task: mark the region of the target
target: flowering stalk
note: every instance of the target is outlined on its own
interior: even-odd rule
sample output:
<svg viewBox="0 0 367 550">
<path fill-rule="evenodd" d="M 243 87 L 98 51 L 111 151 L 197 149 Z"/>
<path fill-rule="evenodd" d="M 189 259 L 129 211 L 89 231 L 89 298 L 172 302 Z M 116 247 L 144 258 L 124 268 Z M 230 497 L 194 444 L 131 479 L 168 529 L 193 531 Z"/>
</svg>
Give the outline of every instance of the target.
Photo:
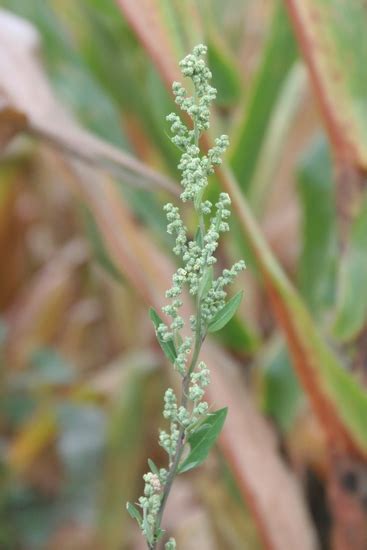
<svg viewBox="0 0 367 550">
<path fill-rule="evenodd" d="M 245 266 L 243 261 L 236 262 L 231 269 L 225 269 L 219 277 L 214 277 L 215 252 L 218 246 L 220 234 L 230 230 L 228 225 L 230 198 L 226 193 L 221 193 L 214 209 L 211 202 L 202 198 L 210 176 L 216 166 L 222 163 L 221 157 L 229 143 L 227 135 L 221 135 L 206 155 L 200 155 L 199 140 L 202 133 L 209 128 L 210 105 L 216 96 L 216 90 L 210 84 L 211 74 L 203 58 L 207 50 L 205 46 L 199 45 L 180 62 L 181 73 L 192 80 L 195 93 L 191 98 L 180 82 L 174 82 L 172 87 L 176 103 L 192 120 L 192 126 L 188 128 L 177 114 L 171 113 L 167 118 L 171 125 L 172 141 L 183 152 L 178 167 L 181 172 L 182 202 L 192 201 L 198 220 L 198 228 L 194 239 L 189 239 L 187 229 L 180 215 L 179 208 L 169 203 L 164 206 L 168 222 L 167 232 L 175 236 L 174 253 L 182 259 L 181 265 L 172 278 L 172 287 L 165 293 L 170 302 L 161 309 L 171 321 L 166 324 L 152 308 L 150 314 L 156 330 L 157 338 L 165 354 L 181 378 L 181 395 L 179 400 L 172 388 L 165 391 L 163 416 L 169 423 L 169 430 L 160 432 L 159 443 L 168 454 L 168 467 L 160 469 L 149 459 L 150 471 L 144 475 L 144 495 L 139 498 L 137 505 L 142 511 L 128 502 L 127 508 L 131 516 L 137 520 L 150 550 L 155 550 L 164 533 L 161 526 L 164 511 L 174 479 L 179 474 L 198 466 L 204 461 L 221 430 L 226 416 L 226 408 L 209 414 L 209 405 L 204 399 L 205 389 L 209 383 L 209 369 L 199 358 L 201 347 L 208 332 L 213 332 L 223 327 L 235 313 L 240 302 L 242 293 L 237 294 L 226 302 L 227 293 L 225 289 Z M 185 322 L 179 313 L 182 304 L 181 296 L 185 286 L 195 299 L 196 313 L 189 319 L 192 336 L 182 335 Z M 176 544 L 172 537 L 165 545 L 165 550 L 175 550 Z"/>
</svg>

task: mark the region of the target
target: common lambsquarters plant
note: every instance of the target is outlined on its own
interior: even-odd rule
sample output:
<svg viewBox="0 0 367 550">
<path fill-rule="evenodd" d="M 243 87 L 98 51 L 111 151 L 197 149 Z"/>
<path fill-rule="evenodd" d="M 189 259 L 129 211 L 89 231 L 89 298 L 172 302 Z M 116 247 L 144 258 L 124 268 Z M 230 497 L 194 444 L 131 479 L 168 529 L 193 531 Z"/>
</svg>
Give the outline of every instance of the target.
<svg viewBox="0 0 367 550">
<path fill-rule="evenodd" d="M 175 236 L 174 254 L 181 257 L 181 264 L 172 278 L 172 287 L 165 293 L 170 302 L 161 309 L 171 322 L 165 323 L 154 309 L 149 310 L 158 341 L 163 351 L 181 378 L 181 396 L 177 396 L 171 387 L 165 391 L 163 416 L 169 423 L 169 431 L 160 431 L 159 443 L 168 454 L 168 467 L 159 469 L 152 461 L 148 460 L 150 471 L 144 475 L 144 495 L 138 499 L 137 506 L 127 503 L 128 512 L 138 522 L 150 550 L 155 550 L 164 533 L 161 525 L 164 511 L 175 477 L 199 465 L 204 461 L 217 438 L 225 420 L 227 409 L 210 412 L 208 404 L 204 399 L 205 389 L 209 383 L 209 370 L 200 357 L 200 350 L 208 332 L 214 332 L 223 328 L 235 313 L 241 300 L 242 291 L 227 301 L 226 287 L 245 266 L 243 260 L 236 263 L 229 269 L 225 269 L 216 279 L 214 274 L 215 256 L 220 234 L 230 230 L 228 225 L 230 198 L 226 193 L 221 193 L 215 206 L 209 201 L 202 198 L 208 183 L 208 177 L 221 162 L 221 156 L 229 144 L 227 135 L 221 135 L 207 154 L 200 154 L 199 141 L 201 134 L 209 128 L 210 105 L 216 96 L 216 90 L 210 85 L 211 73 L 203 58 L 207 50 L 204 45 L 198 45 L 180 63 L 182 74 L 192 80 L 194 93 L 191 98 L 180 82 L 174 82 L 172 87 L 176 103 L 182 111 L 187 113 L 192 122 L 188 128 L 175 112 L 168 115 L 167 120 L 171 123 L 172 141 L 183 152 L 178 167 L 181 172 L 182 202 L 192 202 L 198 221 L 198 225 L 194 239 L 190 239 L 178 207 L 169 203 L 164 206 L 168 222 L 167 232 Z M 185 322 L 180 313 L 182 293 L 186 287 L 195 300 L 195 313 L 189 320 L 191 335 L 184 331 Z M 176 541 L 171 538 L 165 545 L 166 550 L 176 549 Z"/>
</svg>

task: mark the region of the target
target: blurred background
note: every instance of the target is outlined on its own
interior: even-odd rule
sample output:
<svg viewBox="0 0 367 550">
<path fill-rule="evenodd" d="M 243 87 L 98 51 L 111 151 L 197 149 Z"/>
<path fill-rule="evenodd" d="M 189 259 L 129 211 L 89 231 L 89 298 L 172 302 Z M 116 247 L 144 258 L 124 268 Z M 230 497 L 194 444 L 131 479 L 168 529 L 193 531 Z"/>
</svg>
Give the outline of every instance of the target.
<svg viewBox="0 0 367 550">
<path fill-rule="evenodd" d="M 165 115 L 175 109 L 169 83 L 179 78 L 177 63 L 199 41 L 208 45 L 208 61 L 218 93 L 213 113 L 212 134 L 228 133 L 232 142 L 225 161 L 232 171 L 212 178 L 209 194 L 214 197 L 222 187 L 232 194 L 235 212 L 231 232 L 219 249 L 219 264 L 226 267 L 241 256 L 249 267 L 236 284 L 246 293 L 237 317 L 207 345 L 213 384 L 208 397 L 215 407 L 229 405 L 229 415 L 222 438 L 205 465 L 177 480 L 165 517 L 166 531 L 176 537 L 179 549 L 222 550 L 367 548 L 366 394 L 367 206 L 364 196 L 367 149 L 366 7 L 361 0 L 349 4 L 338 0 L 226 0 L 1 0 L 0 23 L 0 470 L 0 550 L 140 550 L 145 546 L 124 505 L 140 496 L 148 456 L 161 465 L 166 458 L 157 444 L 164 390 L 173 380 L 156 342 L 147 312 L 150 305 L 160 308 L 175 263 L 161 205 L 177 196 L 179 151 L 170 143 Z M 189 229 L 195 224 L 188 213 Z"/>
</svg>

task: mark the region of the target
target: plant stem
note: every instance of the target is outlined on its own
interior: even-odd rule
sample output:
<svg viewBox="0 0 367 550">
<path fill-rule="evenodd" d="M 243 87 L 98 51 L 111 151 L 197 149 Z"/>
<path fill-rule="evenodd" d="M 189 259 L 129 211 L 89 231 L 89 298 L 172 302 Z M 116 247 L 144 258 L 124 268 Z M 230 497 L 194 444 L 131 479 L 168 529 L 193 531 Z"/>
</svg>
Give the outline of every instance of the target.
<svg viewBox="0 0 367 550">
<path fill-rule="evenodd" d="M 158 513 L 154 530 L 156 532 L 160 527 L 164 511 L 172 486 L 174 479 L 176 475 L 180 460 L 186 444 L 185 433 L 185 427 L 181 425 L 179 432 L 178 441 L 175 454 L 169 470 L 166 482 L 164 488 L 160 508 Z M 190 376 L 197 364 L 203 339 L 201 331 L 201 319 L 200 302 L 198 302 L 198 306 L 196 322 L 196 334 L 194 350 L 189 368 L 183 379 L 181 399 L 181 406 L 187 408 L 188 397 L 187 397 L 190 381 Z M 158 541 L 155 541 L 152 546 L 148 543 L 149 550 L 157 550 Z"/>
<path fill-rule="evenodd" d="M 165 508 L 172 486 L 186 443 L 186 438 L 185 427 L 181 425 L 179 431 L 178 441 L 174 457 L 168 472 L 166 483 L 165 483 L 159 511 L 156 518 L 154 529 L 155 534 L 159 528 L 160 528 Z M 181 407 L 187 408 L 188 400 L 187 394 L 189 390 L 191 375 L 197 364 L 202 344 L 205 336 L 202 333 L 201 306 L 199 296 L 196 305 L 197 309 L 195 343 L 192 358 L 188 369 L 182 381 Z M 205 226 L 202 212 L 200 210 L 200 203 L 197 208 L 197 212 L 199 217 L 199 224 L 203 239 L 205 235 Z M 194 123 L 194 142 L 197 147 L 199 144 L 199 132 L 196 123 Z M 152 545 L 148 543 L 149 550 L 157 550 L 158 541 L 156 539 Z"/>
</svg>

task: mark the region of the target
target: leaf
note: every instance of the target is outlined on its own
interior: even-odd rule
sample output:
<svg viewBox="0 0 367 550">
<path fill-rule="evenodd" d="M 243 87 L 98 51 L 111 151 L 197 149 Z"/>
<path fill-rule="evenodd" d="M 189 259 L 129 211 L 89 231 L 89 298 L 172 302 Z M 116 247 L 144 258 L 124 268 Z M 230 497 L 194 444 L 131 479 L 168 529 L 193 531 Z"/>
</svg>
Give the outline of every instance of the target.
<svg viewBox="0 0 367 550">
<path fill-rule="evenodd" d="M 269 36 L 262 58 L 260 68 L 249 93 L 249 97 L 245 105 L 244 116 L 239 126 L 236 140 L 231 150 L 230 163 L 234 173 L 243 190 L 249 189 L 263 141 L 276 103 L 288 72 L 296 58 L 296 46 L 286 12 L 283 7 L 281 2 L 277 2 L 270 29 Z"/>
<path fill-rule="evenodd" d="M 133 147 L 137 145 L 136 127 L 141 129 L 142 147 L 149 142 L 153 149 L 159 149 L 163 159 L 172 171 L 178 163 L 178 152 L 173 144 L 165 136 L 166 125 L 161 123 L 166 114 L 172 110 L 173 106 L 170 94 L 164 86 L 147 56 L 143 55 L 134 35 L 127 24 L 119 15 L 118 7 L 111 3 L 109 7 L 111 13 L 106 17 L 104 8 L 97 9 L 88 3 L 79 4 L 76 8 L 84 22 L 85 29 L 83 33 L 74 22 L 79 20 L 71 15 L 68 22 L 79 37 L 81 55 L 100 85 L 110 97 L 112 102 L 117 104 L 124 115 L 123 121 L 126 129 L 125 133 L 130 136 Z M 117 55 L 119 59 L 119 70 L 116 72 L 115 59 Z M 129 56 L 124 55 L 129 50 Z"/>
<path fill-rule="evenodd" d="M 273 107 L 261 145 L 256 165 L 247 194 L 250 203 L 256 215 L 261 218 L 266 210 L 268 200 L 271 193 L 269 193 L 274 181 L 274 174 L 278 173 L 284 154 L 285 148 L 289 146 L 289 136 L 295 125 L 296 119 L 305 102 L 307 85 L 307 73 L 302 63 L 296 62 L 289 70 L 279 91 L 277 100 Z"/>
<path fill-rule="evenodd" d="M 27 284 L 22 294 L 18 295 L 9 325 L 8 342 L 8 353 L 11 358 L 10 363 L 14 369 L 17 365 L 25 365 L 30 353 L 37 348 L 46 346 L 51 342 L 65 317 L 73 296 L 75 275 L 86 260 L 86 249 L 77 242 L 70 242 L 60 249 L 56 255 L 37 272 Z M 22 340 L 22 347 L 17 343 Z"/>
<path fill-rule="evenodd" d="M 153 474 L 159 475 L 159 471 L 157 467 L 154 462 L 150 459 L 148 459 L 148 464 Z"/>
<path fill-rule="evenodd" d="M 240 304 L 243 295 L 243 291 L 239 291 L 238 293 L 231 298 L 219 312 L 217 312 L 213 319 L 210 322 L 208 326 L 208 332 L 215 332 L 223 328 L 231 319 L 235 314 Z"/>
<path fill-rule="evenodd" d="M 142 0 L 133 3 L 129 0 L 117 0 L 117 3 L 129 24 L 143 44 L 146 51 L 156 65 L 168 88 L 171 89 L 172 82 L 180 79 L 180 74 L 177 63 L 177 52 L 175 51 L 174 40 L 170 35 L 162 19 L 159 0 L 153 0 L 148 3 Z M 148 24 L 153 18 L 155 22 L 154 27 Z M 179 52 L 180 57 L 183 52 Z"/>
<path fill-rule="evenodd" d="M 0 108 L 0 151 L 19 133 L 23 131 L 27 128 L 28 123 L 27 118 L 24 114 L 13 107 L 9 105 L 1 97 Z"/>
<path fill-rule="evenodd" d="M 129 516 L 121 511 L 126 501 L 134 501 L 141 488 L 141 472 L 144 465 L 142 460 L 146 446 L 146 442 L 151 426 L 157 422 L 160 409 L 161 396 L 164 389 L 161 370 L 155 367 L 157 357 L 143 350 L 140 356 L 126 356 L 114 364 L 113 372 L 116 366 L 120 376 L 118 381 L 114 378 L 114 391 L 109 400 L 109 407 L 107 415 L 108 429 L 107 443 L 104 461 L 102 492 L 98 516 L 98 540 L 103 540 L 103 550 L 115 550 L 121 546 L 121 530 L 126 534 L 126 542 L 129 541 L 128 533 L 130 522 Z"/>
<path fill-rule="evenodd" d="M 228 410 L 227 408 L 223 408 L 207 416 L 204 422 L 188 439 L 191 449 L 189 454 L 186 459 L 184 459 L 178 469 L 178 473 L 184 473 L 200 465 L 204 462 L 215 443 L 222 429 Z"/>
<path fill-rule="evenodd" d="M 209 291 L 212 285 L 213 279 L 213 267 L 212 266 L 208 267 L 207 267 L 201 279 L 198 290 L 198 299 L 200 300 L 204 298 L 206 298 L 205 297 Z"/>
<path fill-rule="evenodd" d="M 235 104 L 240 97 L 242 85 L 236 65 L 230 53 L 225 46 L 217 32 L 210 32 L 207 42 L 208 46 L 208 64 L 213 74 L 212 84 L 217 90 L 216 104 L 222 107 L 229 107 Z"/>
<path fill-rule="evenodd" d="M 299 264 L 298 278 L 301 291 L 313 312 L 317 313 L 331 305 L 334 299 L 337 252 L 336 225 L 336 213 L 335 194 L 330 153 L 326 140 L 323 136 L 319 135 L 312 142 L 300 162 L 297 170 L 298 188 L 302 210 L 302 249 Z"/>
<path fill-rule="evenodd" d="M 333 332 L 336 337 L 343 341 L 348 341 L 357 336 L 367 320 L 367 206 L 367 196 L 365 195 L 364 200 L 356 217 L 352 225 L 348 245 L 340 265 L 338 289 L 337 304 Z"/>
<path fill-rule="evenodd" d="M 90 241 L 97 261 L 101 266 L 116 282 L 121 283 L 122 281 L 121 273 L 111 259 L 107 251 L 100 232 L 89 209 L 85 205 L 82 209 L 83 217 L 85 222 L 86 232 Z"/>
<path fill-rule="evenodd" d="M 367 36 L 366 32 L 367 16 L 364 1 L 345 2 L 338 0 L 285 0 L 288 8 L 301 49 L 307 63 L 314 88 L 326 124 L 330 139 L 336 150 L 338 157 L 356 163 L 363 168 L 367 168 L 367 104 L 365 99 L 367 95 L 367 67 L 365 61 L 365 53 L 367 49 Z"/>
<path fill-rule="evenodd" d="M 252 355 L 258 350 L 261 343 L 260 337 L 255 328 L 249 325 L 242 317 L 234 316 L 229 322 L 216 336 L 219 342 L 223 344 L 226 349 L 241 353 Z"/>
<path fill-rule="evenodd" d="M 136 507 L 132 504 L 129 501 L 126 505 L 126 508 L 130 516 L 138 522 L 139 526 L 140 526 L 142 522 L 142 518 L 140 513 Z"/>
<path fill-rule="evenodd" d="M 196 231 L 195 236 L 195 241 L 201 249 L 203 246 L 203 235 L 201 229 L 201 227 L 199 226 Z"/>
<path fill-rule="evenodd" d="M 154 308 L 150 308 L 149 315 L 151 319 L 156 330 L 157 339 L 164 353 L 167 358 L 173 364 L 177 357 L 175 346 L 173 340 L 164 341 L 158 334 L 157 330 L 159 325 L 163 324 L 163 321 L 157 313 Z"/>
<path fill-rule="evenodd" d="M 262 396 L 263 406 L 265 413 L 273 417 L 282 431 L 286 432 L 292 427 L 298 411 L 302 402 L 302 392 L 298 381 L 292 368 L 287 350 L 278 340 L 264 359 L 260 358 L 259 364 L 264 370 L 264 375 L 262 386 L 263 391 Z"/>
</svg>

